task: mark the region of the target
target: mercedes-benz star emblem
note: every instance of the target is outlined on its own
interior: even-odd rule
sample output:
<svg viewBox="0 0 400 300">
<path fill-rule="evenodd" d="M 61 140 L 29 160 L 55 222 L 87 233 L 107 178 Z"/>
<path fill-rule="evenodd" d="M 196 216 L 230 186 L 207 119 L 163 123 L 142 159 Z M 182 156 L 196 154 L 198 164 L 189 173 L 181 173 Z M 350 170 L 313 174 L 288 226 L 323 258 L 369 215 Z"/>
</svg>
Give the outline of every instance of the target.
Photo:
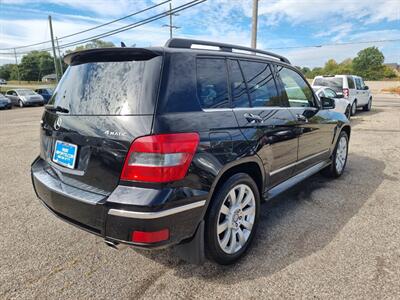
<svg viewBox="0 0 400 300">
<path fill-rule="evenodd" d="M 61 128 L 62 120 L 60 117 L 58 117 L 55 122 L 54 124 L 54 128 L 55 130 L 59 130 Z"/>
</svg>

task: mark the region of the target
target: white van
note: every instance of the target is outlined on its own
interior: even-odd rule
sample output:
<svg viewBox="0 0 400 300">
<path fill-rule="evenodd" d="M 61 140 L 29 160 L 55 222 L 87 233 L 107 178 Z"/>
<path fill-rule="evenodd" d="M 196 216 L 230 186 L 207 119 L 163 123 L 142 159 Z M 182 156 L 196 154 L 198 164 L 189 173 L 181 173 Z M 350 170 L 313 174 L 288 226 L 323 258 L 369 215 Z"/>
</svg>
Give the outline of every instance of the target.
<svg viewBox="0 0 400 300">
<path fill-rule="evenodd" d="M 356 114 L 357 108 L 362 108 L 366 111 L 370 111 L 372 104 L 372 96 L 370 93 L 368 86 L 365 85 L 363 80 L 361 77 L 352 75 L 331 75 L 327 76 L 316 76 L 314 79 L 312 84 L 313 88 L 329 87 L 335 91 L 339 97 L 341 96 L 348 100 L 351 104 L 351 114 L 352 116 Z"/>
</svg>

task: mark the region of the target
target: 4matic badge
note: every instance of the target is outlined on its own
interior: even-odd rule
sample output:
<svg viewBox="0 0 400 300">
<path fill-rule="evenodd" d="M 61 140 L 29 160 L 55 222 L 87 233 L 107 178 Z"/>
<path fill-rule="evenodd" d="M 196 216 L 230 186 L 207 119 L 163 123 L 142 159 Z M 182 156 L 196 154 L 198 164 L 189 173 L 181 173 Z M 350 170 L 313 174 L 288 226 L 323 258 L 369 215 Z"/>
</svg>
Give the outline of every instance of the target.
<svg viewBox="0 0 400 300">
<path fill-rule="evenodd" d="M 103 132 L 105 133 L 104 134 L 112 136 L 125 136 L 128 134 L 126 133 L 114 131 L 107 130 Z"/>
</svg>

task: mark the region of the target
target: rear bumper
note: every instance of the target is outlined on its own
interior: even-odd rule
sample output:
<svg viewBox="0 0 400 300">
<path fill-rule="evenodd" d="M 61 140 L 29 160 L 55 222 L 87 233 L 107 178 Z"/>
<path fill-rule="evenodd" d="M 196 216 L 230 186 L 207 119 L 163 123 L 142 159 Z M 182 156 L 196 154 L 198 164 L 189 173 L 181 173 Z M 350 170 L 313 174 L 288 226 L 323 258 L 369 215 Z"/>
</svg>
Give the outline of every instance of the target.
<svg viewBox="0 0 400 300">
<path fill-rule="evenodd" d="M 32 181 L 35 191 L 42 204 L 61 219 L 82 229 L 102 237 L 106 240 L 144 248 L 159 248 L 177 244 L 192 237 L 203 217 L 206 201 L 206 194 L 195 191 L 187 194 L 196 196 L 182 198 L 182 193 L 174 193 L 174 189 L 158 190 L 146 188 L 136 188 L 124 186 L 119 186 L 109 195 L 102 195 L 65 184 L 60 179 L 55 177 L 52 172 L 48 172 L 50 165 L 38 157 L 33 163 L 31 169 Z M 156 243 L 148 244 L 132 243 L 131 236 L 133 231 L 157 231 L 168 228 L 170 234 L 168 240 Z M 139 201 L 126 201 L 133 199 L 148 199 L 152 197 L 164 197 L 162 206 L 137 205 Z M 135 205 L 128 204 L 131 202 Z"/>
</svg>

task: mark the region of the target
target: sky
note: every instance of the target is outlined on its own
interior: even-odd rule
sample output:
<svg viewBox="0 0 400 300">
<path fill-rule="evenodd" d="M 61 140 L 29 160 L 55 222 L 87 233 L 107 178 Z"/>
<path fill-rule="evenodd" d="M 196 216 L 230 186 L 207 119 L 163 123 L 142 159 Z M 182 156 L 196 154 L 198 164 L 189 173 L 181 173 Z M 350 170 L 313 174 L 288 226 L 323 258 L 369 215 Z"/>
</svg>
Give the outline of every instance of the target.
<svg viewBox="0 0 400 300">
<path fill-rule="evenodd" d="M 367 47 L 376 46 L 384 53 L 386 63 L 400 62 L 400 0 L 259 0 L 258 48 L 272 51 L 286 56 L 295 65 L 312 67 L 323 66 L 328 59 L 332 58 L 339 62 L 356 56 L 359 51 Z M 52 15 L 54 35 L 60 37 L 93 27 L 127 15 L 161 2 L 163 0 L 0 0 L 0 64 L 13 63 L 15 59 L 11 50 L 1 50 L 49 40 L 50 36 L 48 15 Z M 224 42 L 250 46 L 251 32 L 252 0 L 210 0 L 183 11 L 173 18 L 174 25 L 181 27 L 174 31 L 174 37 L 182 37 Z M 169 39 L 169 29 L 162 26 L 169 23 L 168 17 L 103 39 L 119 45 L 122 40 L 127 46 L 161 46 Z M 60 45 L 86 38 L 162 13 L 168 9 L 168 3 L 124 20 L 78 35 L 60 40 Z M 17 49 L 18 52 L 48 48 L 51 43 L 29 48 Z M 337 43 L 396 40 L 391 42 L 372 42 L 360 44 L 332 45 Z M 177 7 L 192 0 L 171 0 L 172 6 Z M 17 59 L 21 59 L 22 54 L 18 54 Z M 328 46 L 314 47 L 327 44 Z"/>
</svg>

